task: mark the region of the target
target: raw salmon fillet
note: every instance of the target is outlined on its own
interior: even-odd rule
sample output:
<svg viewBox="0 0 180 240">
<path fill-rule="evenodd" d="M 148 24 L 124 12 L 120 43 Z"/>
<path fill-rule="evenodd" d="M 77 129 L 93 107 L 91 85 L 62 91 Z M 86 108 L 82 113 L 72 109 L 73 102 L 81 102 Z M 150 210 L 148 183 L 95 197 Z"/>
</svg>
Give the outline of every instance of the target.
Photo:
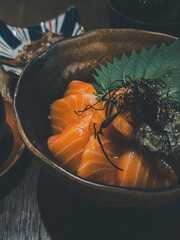
<svg viewBox="0 0 180 240">
<path fill-rule="evenodd" d="M 48 139 L 48 147 L 53 156 L 60 164 L 63 167 L 71 172 L 75 172 L 79 166 L 81 158 L 82 153 L 83 155 L 84 148 L 87 143 L 88 142 L 91 135 L 91 134 L 88 128 L 89 126 L 89 122 L 92 114 L 90 113 L 89 115 L 85 116 L 81 119 L 81 121 L 73 123 L 68 127 L 61 133 L 53 136 Z"/>
<path fill-rule="evenodd" d="M 84 82 L 76 80 L 74 80 L 69 83 L 65 93 L 64 92 L 64 97 L 71 95 L 75 95 L 88 94 L 86 93 L 91 94 L 96 92 L 92 85 L 89 83 Z"/>
<path fill-rule="evenodd" d="M 130 140 L 132 140 L 134 137 L 134 129 L 130 122 L 130 121 L 128 121 L 130 119 L 129 115 L 131 114 L 128 112 L 124 112 L 126 113 L 120 113 L 112 122 L 112 127 L 114 127 L 117 132 L 118 133 L 125 137 L 126 138 Z M 113 115 L 117 113 L 117 110 L 114 106 L 112 113 Z M 132 121 L 131 119 L 131 123 Z"/>
<path fill-rule="evenodd" d="M 126 187 L 139 188 L 143 188 L 152 189 L 166 187 L 173 185 L 174 183 L 169 179 L 160 173 L 160 171 L 156 168 L 154 164 L 153 159 L 149 158 L 144 155 L 139 153 L 135 150 L 128 150 L 130 151 L 125 151 L 121 156 L 118 162 L 118 166 L 124 170 L 122 172 L 118 171 L 117 172 L 116 181 L 116 185 Z"/>
<path fill-rule="evenodd" d="M 85 94 L 81 95 L 71 95 L 55 101 L 51 106 L 50 115 L 52 134 L 57 134 L 63 132 L 66 127 L 71 123 L 76 121 L 80 121 L 81 118 L 90 113 L 94 111 L 93 108 L 91 108 L 83 113 L 82 116 L 78 116 L 75 112 L 81 111 L 85 109 L 87 105 L 93 105 L 96 101 L 95 96 L 92 94 Z"/>
<path fill-rule="evenodd" d="M 97 139 L 93 134 L 85 147 L 83 155 L 82 154 L 80 165 L 77 171 L 77 174 L 81 177 L 89 180 L 94 182 L 103 183 L 101 184 L 115 185 L 116 177 L 116 173 L 117 169 L 108 161 L 101 148 Z M 104 148 L 110 160 L 116 165 L 122 151 L 120 144 L 117 145 L 112 139 L 105 137 L 101 136 L 101 140 Z"/>
<path fill-rule="evenodd" d="M 76 174 L 81 177 L 91 181 L 103 184 L 123 186 L 123 187 L 142 188 L 152 189 L 166 187 L 176 184 L 174 182 L 160 172 L 156 167 L 153 160 L 138 152 L 136 149 L 130 148 L 134 134 L 134 130 L 130 111 L 120 114 L 106 127 L 101 129 L 101 125 L 106 118 L 106 109 L 103 109 L 104 103 L 97 103 L 96 96 L 93 94 L 95 91 L 91 84 L 79 81 L 71 81 L 63 98 L 56 101 L 52 104 L 50 113 L 51 127 L 54 135 L 48 139 L 48 147 L 54 158 L 58 161 L 61 166 L 71 172 Z M 99 135 L 105 152 L 112 163 L 116 165 L 124 171 L 121 171 L 114 167 L 107 159 L 99 143 L 96 134 L 102 129 L 102 135 Z M 90 107 L 88 111 L 84 111 L 82 115 L 80 114 L 86 107 L 91 105 L 95 108 Z M 112 114 L 117 113 L 117 108 L 114 106 Z M 123 96 L 123 91 L 119 93 Z M 75 111 L 81 115 L 76 114 Z"/>
<path fill-rule="evenodd" d="M 134 135 L 134 130 L 132 126 L 127 120 L 129 114 L 126 113 L 126 112 L 120 114 L 113 120 L 111 124 L 104 128 L 102 128 L 103 133 L 108 132 L 112 135 L 121 137 L 119 136 L 121 135 L 130 140 L 133 139 Z M 103 110 L 95 110 L 90 121 L 89 128 L 92 133 L 97 132 L 101 129 L 101 125 L 104 121 L 106 118 L 106 111 L 105 107 L 104 110 L 103 107 L 101 103 L 100 103 L 96 105 L 96 107 Z M 114 111 L 113 114 L 115 113 Z"/>
<path fill-rule="evenodd" d="M 90 121 L 89 128 L 89 129 L 92 133 L 93 134 L 94 134 L 96 130 L 97 133 L 100 129 L 100 127 L 102 123 L 106 118 L 105 112 L 105 108 L 104 110 L 97 111 L 97 110 L 94 111 L 92 117 Z M 94 107 L 101 109 L 102 109 L 102 104 L 98 104 Z M 106 129 L 103 129 L 103 131 L 106 131 Z"/>
</svg>

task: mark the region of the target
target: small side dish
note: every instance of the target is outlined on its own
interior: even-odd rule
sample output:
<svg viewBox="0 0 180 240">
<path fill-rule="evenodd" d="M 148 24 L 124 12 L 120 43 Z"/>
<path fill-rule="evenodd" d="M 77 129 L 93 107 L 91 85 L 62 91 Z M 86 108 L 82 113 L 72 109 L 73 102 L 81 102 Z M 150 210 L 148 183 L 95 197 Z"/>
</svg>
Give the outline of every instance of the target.
<svg viewBox="0 0 180 240">
<path fill-rule="evenodd" d="M 178 175 L 172 159 L 178 164 L 180 152 L 180 105 L 179 101 L 180 93 L 179 79 L 180 61 L 180 38 L 168 47 L 163 43 L 160 47 L 154 46 L 149 50 L 143 49 L 138 55 L 135 51 L 128 57 L 123 53 L 121 60 L 114 59 L 114 63 L 107 63 L 107 67 L 101 65 L 100 69 L 95 69 L 98 75 L 94 75 L 95 81 L 92 78 L 92 84 L 75 80 L 70 82 L 63 98 L 57 100 L 52 104 L 50 114 L 50 121 L 53 136 L 48 139 L 48 147 L 54 158 L 59 162 L 62 167 L 79 176 L 94 182 L 125 187 L 145 188 L 149 189 L 166 187 L 176 185 L 178 181 Z"/>
<path fill-rule="evenodd" d="M 62 33 L 64 37 L 69 37 L 73 36 L 78 35 L 84 31 L 82 26 L 78 22 L 75 8 L 70 8 L 65 12 L 59 15 L 54 18 L 36 25 L 24 28 L 17 27 L 8 25 L 1 21 L 0 22 L 0 62 L 2 65 L 5 72 L 12 72 L 18 75 L 20 74 L 22 70 L 32 58 L 28 56 L 35 56 L 41 52 L 45 50 L 45 46 L 42 46 L 41 41 L 42 36 L 43 38 L 43 42 L 47 42 L 47 48 L 48 46 L 48 42 L 51 43 L 55 40 L 54 37 L 56 38 L 56 34 L 61 35 L 58 37 L 62 38 Z M 35 42 L 41 45 L 39 51 L 36 50 L 36 54 L 32 54 L 31 50 L 35 51 L 34 50 Z M 50 33 L 46 35 L 47 31 Z M 26 53 L 28 49 L 28 55 Z"/>
<path fill-rule="evenodd" d="M 40 39 L 32 41 L 26 45 L 24 45 L 22 50 L 19 50 L 18 55 L 13 60 L 9 59 L 10 60 L 5 59 L 1 60 L 0 58 L 0 63 L 9 65 L 10 66 L 23 69 L 30 61 L 36 57 L 42 52 L 44 51 L 50 46 L 56 42 L 63 39 L 63 35 L 54 33 L 49 30 L 48 29 L 46 33 L 41 32 L 42 36 Z"/>
</svg>

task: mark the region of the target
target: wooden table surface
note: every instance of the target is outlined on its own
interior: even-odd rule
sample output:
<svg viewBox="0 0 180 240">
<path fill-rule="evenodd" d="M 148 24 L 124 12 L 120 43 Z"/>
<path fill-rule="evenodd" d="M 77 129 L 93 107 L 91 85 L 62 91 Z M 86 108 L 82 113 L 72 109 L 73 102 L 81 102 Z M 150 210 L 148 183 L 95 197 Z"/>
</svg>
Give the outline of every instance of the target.
<svg viewBox="0 0 180 240">
<path fill-rule="evenodd" d="M 60 240 L 77 239 L 116 239 L 135 239 L 150 240 L 167 239 L 171 240 L 180 239 L 180 201 L 161 208 L 150 210 L 134 209 L 136 208 L 126 209 L 113 209 L 94 206 L 79 200 L 62 190 L 54 179 L 42 169 L 38 161 L 30 158 L 32 157 L 26 152 L 22 155 L 20 163 L 16 170 L 17 174 L 13 179 L 7 191 L 3 193 L 0 199 L 0 240 L 45 240 L 56 239 Z M 100 28 L 106 28 L 110 27 L 107 0 L 9 0 L 1 0 L 0 15 L 0 19 L 9 24 L 22 27 L 34 25 L 42 21 L 50 19 L 72 6 L 76 7 L 80 23 L 84 26 L 85 31 Z"/>
</svg>

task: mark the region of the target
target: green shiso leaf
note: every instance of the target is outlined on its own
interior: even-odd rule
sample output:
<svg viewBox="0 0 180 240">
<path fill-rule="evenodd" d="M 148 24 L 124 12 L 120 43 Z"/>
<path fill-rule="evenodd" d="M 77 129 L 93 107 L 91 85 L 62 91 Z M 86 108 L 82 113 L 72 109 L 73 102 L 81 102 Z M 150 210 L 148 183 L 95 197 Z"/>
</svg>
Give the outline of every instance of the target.
<svg viewBox="0 0 180 240">
<path fill-rule="evenodd" d="M 112 63 L 108 62 L 106 67 L 101 65 L 100 69 L 96 69 L 97 74 L 93 75 L 96 81 L 97 82 L 92 84 L 98 93 L 98 94 L 102 94 L 106 92 L 110 89 L 118 86 L 122 83 L 116 80 L 128 80 L 127 76 L 132 79 L 136 79 L 144 77 L 146 79 L 156 79 L 163 80 L 167 87 L 166 88 L 160 87 L 160 94 L 164 97 L 168 95 L 170 102 L 171 107 L 180 112 L 180 37 L 172 45 L 167 46 L 163 43 L 158 49 L 155 44 L 150 50 L 143 49 L 138 55 L 134 50 L 128 58 L 126 54 L 122 54 L 121 60 L 114 58 Z"/>
<path fill-rule="evenodd" d="M 157 53 L 157 48 L 155 44 L 148 52 L 145 48 L 143 48 L 138 57 L 138 60 L 136 62 L 136 68 L 135 72 L 133 76 L 134 79 L 140 78 L 145 75 L 144 74 L 144 73 L 147 66 L 151 60 L 153 56 Z"/>
<path fill-rule="evenodd" d="M 126 64 L 123 70 L 122 77 L 121 79 L 125 79 L 127 75 L 128 76 L 131 78 L 133 78 L 134 73 L 136 69 L 136 61 L 138 60 L 138 56 L 136 52 L 134 51 L 133 51 L 129 58 L 129 60 Z"/>
<path fill-rule="evenodd" d="M 100 66 L 101 70 L 97 69 L 95 69 L 98 75 L 93 75 L 96 81 L 96 83 L 92 83 L 93 86 L 99 94 L 105 93 L 108 89 L 115 87 L 120 84 L 118 83 L 113 83 L 117 80 L 123 79 L 122 78 L 123 74 L 123 70 L 125 67 L 128 61 L 128 57 L 124 54 L 123 54 L 120 62 L 118 59 L 114 58 L 114 62 L 113 64 L 108 62 L 107 65 L 107 67 L 103 67 L 103 69 L 101 64 Z"/>
</svg>

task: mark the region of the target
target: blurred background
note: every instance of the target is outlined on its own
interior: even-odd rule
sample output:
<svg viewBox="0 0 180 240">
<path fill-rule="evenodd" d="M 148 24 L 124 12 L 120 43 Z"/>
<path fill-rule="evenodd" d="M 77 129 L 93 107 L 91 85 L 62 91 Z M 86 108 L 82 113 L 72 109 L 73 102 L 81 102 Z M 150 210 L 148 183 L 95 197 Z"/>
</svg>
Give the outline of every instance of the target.
<svg viewBox="0 0 180 240">
<path fill-rule="evenodd" d="M 0 14 L 0 19 L 8 24 L 18 26 L 25 27 L 29 26 L 34 25 L 42 21 L 50 19 L 59 14 L 63 12 L 69 8 L 73 6 L 77 9 L 78 16 L 80 23 L 84 26 L 86 31 L 97 28 L 105 28 L 109 27 L 108 8 L 108 4 L 106 0 L 15 0 L 17 1 L 11 0 L 0 0 L 1 7 Z"/>
<path fill-rule="evenodd" d="M 1 6 L 0 19 L 8 24 L 23 27 L 31 26 L 43 21 L 50 19 L 73 6 L 76 8 L 79 21 L 84 27 L 86 31 L 99 28 L 107 28 L 111 27 L 116 28 L 136 28 L 160 32 L 168 33 L 176 36 L 180 35 L 180 0 L 60 0 L 20 0 L 0 0 Z"/>
</svg>

